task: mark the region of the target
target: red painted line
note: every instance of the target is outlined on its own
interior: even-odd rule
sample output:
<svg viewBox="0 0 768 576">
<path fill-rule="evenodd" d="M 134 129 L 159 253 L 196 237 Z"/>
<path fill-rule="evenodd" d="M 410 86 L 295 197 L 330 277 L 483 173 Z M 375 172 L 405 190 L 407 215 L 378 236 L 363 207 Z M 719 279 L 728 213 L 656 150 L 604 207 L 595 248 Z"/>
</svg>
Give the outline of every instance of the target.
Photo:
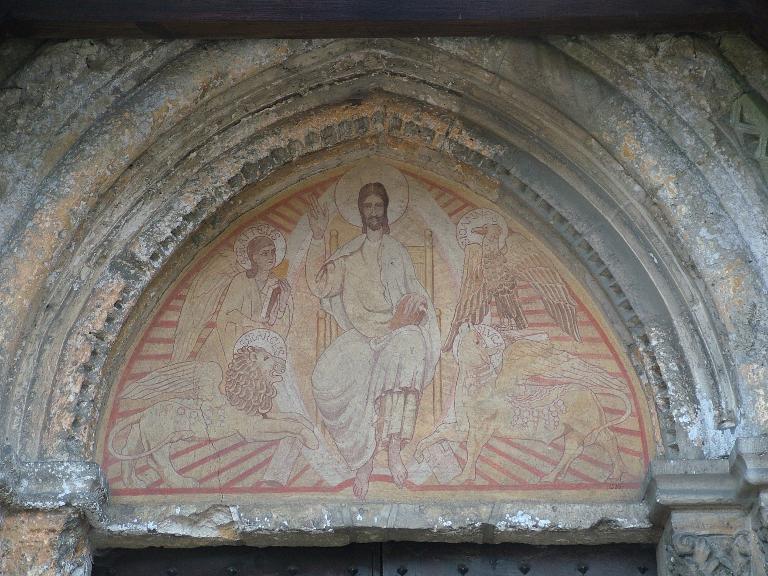
<svg viewBox="0 0 768 576">
<path fill-rule="evenodd" d="M 612 354 L 589 353 L 581 352 L 575 352 L 575 355 L 581 358 L 609 360 L 613 360 L 619 363 L 616 359 Z"/>
<path fill-rule="evenodd" d="M 354 479 L 350 479 L 335 486 L 318 488 L 313 486 L 307 487 L 281 487 L 267 486 L 229 487 L 225 490 L 213 487 L 207 488 L 196 487 L 190 488 L 155 488 L 151 491 L 146 488 L 116 488 L 110 492 L 115 496 L 179 495 L 214 494 L 286 494 L 295 493 L 310 494 L 314 493 L 321 494 L 338 493 L 352 485 Z M 472 484 L 471 491 L 484 492 L 545 491 L 553 492 L 564 491 L 578 491 L 604 489 L 636 490 L 641 487 L 641 482 L 616 483 L 599 482 L 595 483 L 564 484 L 560 485 L 534 483 L 514 486 Z M 407 482 L 407 488 L 415 492 L 431 491 L 448 492 L 467 491 L 468 485 L 414 485 Z"/>
<path fill-rule="evenodd" d="M 292 213 L 292 211 L 288 210 L 287 206 L 283 205 L 284 206 L 275 206 L 270 209 L 270 212 L 275 214 L 284 221 L 288 223 L 289 227 L 295 227 L 299 219 Z"/>
<path fill-rule="evenodd" d="M 155 320 L 150 324 L 150 328 L 176 328 L 178 322 L 174 320 Z M 143 348 L 143 343 L 142 346 Z M 133 362 L 133 357 L 132 360 Z"/>
<path fill-rule="evenodd" d="M 133 409 L 115 412 L 115 417 L 116 421 L 121 420 L 131 415 L 141 412 L 145 410 L 145 408 L 136 408 L 138 409 Z"/>
<path fill-rule="evenodd" d="M 179 305 L 173 304 L 168 304 L 163 307 L 162 312 L 180 312 L 183 306 Z"/>
<path fill-rule="evenodd" d="M 608 407 L 603 406 L 603 411 L 608 414 L 619 415 L 623 415 L 625 412 L 625 410 Z M 606 396 L 608 396 L 607 393 Z M 631 417 L 631 412 L 630 415 Z"/>
<path fill-rule="evenodd" d="M 261 460 L 255 465 L 247 469 L 242 473 L 237 476 L 224 484 L 222 488 L 230 488 L 241 481 L 247 478 L 258 471 L 265 466 L 271 461 L 271 455 L 267 455 L 266 457 Z"/>
<path fill-rule="evenodd" d="M 204 440 L 179 450 L 170 454 L 172 459 L 178 458 L 187 454 L 191 453 L 212 443 L 217 440 L 214 439 L 210 440 Z"/>
<path fill-rule="evenodd" d="M 244 439 L 233 444 L 226 448 L 213 453 L 212 454 L 197 461 L 190 463 L 177 471 L 181 474 L 194 469 L 212 460 L 220 458 L 222 456 L 239 448 L 247 443 Z"/>
<path fill-rule="evenodd" d="M 491 467 L 505 476 L 519 483 L 526 483 L 526 480 L 510 472 L 503 467 L 486 457 L 481 455 L 477 460 Z M 500 484 L 497 481 L 496 484 Z"/>
<path fill-rule="evenodd" d="M 509 461 L 527 470 L 534 475 L 540 478 L 546 474 L 530 465 L 529 464 L 510 455 L 497 448 L 489 443 L 487 443 L 485 448 L 495 453 Z"/>
<path fill-rule="evenodd" d="M 161 354 L 157 353 L 152 354 L 140 354 L 135 357 L 136 361 L 156 360 L 170 360 L 172 357 L 172 353 L 163 353 Z"/>
<path fill-rule="evenodd" d="M 563 342 L 571 342 L 575 340 L 569 335 L 553 335 L 548 338 L 553 341 Z M 591 337 L 582 335 L 581 339 L 582 343 L 603 343 L 602 339 L 598 337 Z M 620 372 L 616 374 L 620 376 Z"/>
<path fill-rule="evenodd" d="M 289 201 L 279 207 L 285 209 L 292 213 L 291 219 L 296 223 L 302 218 L 306 215 L 307 211 L 303 203 L 295 198 L 291 198 Z"/>
<path fill-rule="evenodd" d="M 559 326 L 553 322 L 529 322 L 528 325 L 529 328 L 558 328 L 559 330 Z"/>
<path fill-rule="evenodd" d="M 616 426 L 611 426 L 610 429 L 615 432 L 625 435 L 636 437 L 641 437 L 642 435 L 640 431 Z"/>
<path fill-rule="evenodd" d="M 473 484 L 471 487 L 472 491 L 495 492 L 536 491 L 548 491 L 552 492 L 569 491 L 578 491 L 604 489 L 617 490 L 639 489 L 641 486 L 641 482 L 611 483 L 606 482 L 578 483 L 553 483 L 543 484 L 534 482 L 525 484 L 511 486 L 507 485 L 491 485 Z M 464 484 L 460 485 L 441 485 L 432 485 L 408 486 L 410 490 L 417 492 L 432 491 L 442 491 L 446 492 L 467 491 L 468 486 Z"/>
<path fill-rule="evenodd" d="M 581 453 L 583 454 L 573 463 L 576 464 L 579 459 L 581 459 L 589 463 L 607 470 L 609 470 L 613 467 L 611 465 L 590 456 L 585 453 Z M 564 447 L 562 443 L 553 443 L 552 446 L 561 451 Z"/>
<path fill-rule="evenodd" d="M 288 233 L 287 228 L 282 224 L 271 218 L 266 214 L 260 215 L 260 219 L 271 225 L 281 231 L 281 232 Z"/>
<path fill-rule="evenodd" d="M 275 444 L 273 442 L 269 442 L 264 445 L 239 458 L 232 461 L 226 465 L 210 473 L 199 480 L 200 483 L 204 483 L 213 478 L 235 467 L 265 451 Z"/>
<path fill-rule="evenodd" d="M 311 468 L 309 464 L 307 464 L 289 480 L 287 486 L 291 486 L 295 484 L 301 476 L 305 473 Z"/>
<path fill-rule="evenodd" d="M 171 453 L 170 457 L 173 459 L 187 454 L 193 452 L 210 444 L 212 441 L 206 440 L 175 452 Z M 136 473 L 141 474 L 145 472 L 150 469 L 150 465 L 144 464 L 136 468 Z"/>
<path fill-rule="evenodd" d="M 175 338 L 150 337 L 145 340 L 145 344 L 171 344 L 171 345 L 175 343 Z"/>
<path fill-rule="evenodd" d="M 448 213 L 449 218 L 452 218 L 456 216 L 463 211 L 471 207 L 463 199 L 461 201 L 460 199 L 461 205 L 457 208 Z"/>
<path fill-rule="evenodd" d="M 619 447 L 619 451 L 639 458 L 642 457 L 642 453 L 638 451 L 620 445 Z"/>
<path fill-rule="evenodd" d="M 510 446 L 522 452 L 532 456 L 549 464 L 554 466 L 558 464 L 560 460 L 554 460 L 536 451 L 529 448 L 513 442 L 507 439 L 500 439 Z M 578 458 L 572 462 L 568 469 L 568 473 L 588 482 L 597 482 L 598 480 L 574 469 L 573 465 Z"/>
<path fill-rule="evenodd" d="M 477 476 L 479 476 L 489 484 L 492 485 L 502 486 L 491 477 L 486 474 L 481 470 L 476 468 L 476 472 Z"/>
</svg>

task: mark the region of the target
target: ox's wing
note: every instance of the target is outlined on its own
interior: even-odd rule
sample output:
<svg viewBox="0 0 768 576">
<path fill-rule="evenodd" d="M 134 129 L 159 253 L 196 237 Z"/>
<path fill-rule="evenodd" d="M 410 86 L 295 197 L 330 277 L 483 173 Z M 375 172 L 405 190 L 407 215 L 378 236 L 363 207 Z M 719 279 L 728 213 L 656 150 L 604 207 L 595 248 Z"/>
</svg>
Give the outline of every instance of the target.
<svg viewBox="0 0 768 576">
<path fill-rule="evenodd" d="M 559 273 L 544 253 L 531 241 L 519 233 L 511 233 L 507 241 L 506 258 L 517 279 L 530 283 L 542 299 L 546 311 L 563 331 L 580 343 L 581 339 L 577 318 L 577 308 L 576 303 L 568 287 Z"/>
<path fill-rule="evenodd" d="M 611 374 L 599 366 L 587 362 L 570 353 L 555 349 L 552 354 L 537 359 L 536 370 L 537 374 L 531 374 L 529 383 L 534 384 L 539 383 L 562 384 L 577 383 L 593 389 L 608 389 L 626 395 L 627 385 L 623 380 Z"/>
<path fill-rule="evenodd" d="M 150 404 L 161 399 L 174 398 L 198 398 L 202 391 L 206 391 L 217 385 L 221 380 L 221 369 L 213 362 L 188 361 L 173 363 L 155 370 L 137 381 L 131 383 L 120 393 L 119 399 Z"/>
</svg>

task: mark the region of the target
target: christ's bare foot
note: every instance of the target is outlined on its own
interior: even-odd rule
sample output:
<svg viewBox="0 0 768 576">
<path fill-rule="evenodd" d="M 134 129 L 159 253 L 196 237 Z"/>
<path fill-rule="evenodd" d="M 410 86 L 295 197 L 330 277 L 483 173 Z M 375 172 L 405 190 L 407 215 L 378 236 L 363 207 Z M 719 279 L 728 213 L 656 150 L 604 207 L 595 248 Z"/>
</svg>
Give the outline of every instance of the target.
<svg viewBox="0 0 768 576">
<path fill-rule="evenodd" d="M 369 485 L 369 479 L 373 469 L 373 456 L 371 459 L 359 469 L 357 470 L 353 486 L 353 493 L 357 499 L 364 500 L 367 494 Z"/>
<path fill-rule="evenodd" d="M 389 442 L 388 455 L 388 463 L 390 471 L 394 484 L 399 488 L 403 487 L 407 478 L 407 469 L 403 463 L 400 451 L 400 440 L 394 438 Z"/>
</svg>

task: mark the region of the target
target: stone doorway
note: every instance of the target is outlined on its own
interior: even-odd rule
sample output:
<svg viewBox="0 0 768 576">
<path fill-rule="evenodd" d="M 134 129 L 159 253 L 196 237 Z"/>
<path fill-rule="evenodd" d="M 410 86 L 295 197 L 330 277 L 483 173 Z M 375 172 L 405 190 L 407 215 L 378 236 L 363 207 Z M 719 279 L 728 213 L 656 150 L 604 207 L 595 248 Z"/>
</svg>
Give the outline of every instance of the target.
<svg viewBox="0 0 768 576">
<path fill-rule="evenodd" d="M 285 548 L 218 547 L 187 549 L 111 549 L 97 553 L 94 559 L 93 576 L 153 575 L 172 576 L 418 576 L 519 576 L 598 576 L 653 576 L 657 574 L 654 545 L 552 546 L 537 546 L 514 544 L 486 545 L 434 543 L 393 543 L 355 544 L 343 547 L 325 548 Z"/>
</svg>

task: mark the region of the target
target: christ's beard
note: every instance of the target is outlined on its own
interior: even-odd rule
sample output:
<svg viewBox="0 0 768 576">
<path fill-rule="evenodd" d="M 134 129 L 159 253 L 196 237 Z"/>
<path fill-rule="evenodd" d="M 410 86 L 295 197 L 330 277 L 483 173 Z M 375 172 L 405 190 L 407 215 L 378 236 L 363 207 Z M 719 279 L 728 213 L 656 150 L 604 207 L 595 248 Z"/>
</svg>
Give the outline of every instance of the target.
<svg viewBox="0 0 768 576">
<path fill-rule="evenodd" d="M 384 219 L 380 217 L 369 217 L 366 221 L 366 227 L 371 230 L 378 230 L 382 228 L 384 223 Z"/>
</svg>

